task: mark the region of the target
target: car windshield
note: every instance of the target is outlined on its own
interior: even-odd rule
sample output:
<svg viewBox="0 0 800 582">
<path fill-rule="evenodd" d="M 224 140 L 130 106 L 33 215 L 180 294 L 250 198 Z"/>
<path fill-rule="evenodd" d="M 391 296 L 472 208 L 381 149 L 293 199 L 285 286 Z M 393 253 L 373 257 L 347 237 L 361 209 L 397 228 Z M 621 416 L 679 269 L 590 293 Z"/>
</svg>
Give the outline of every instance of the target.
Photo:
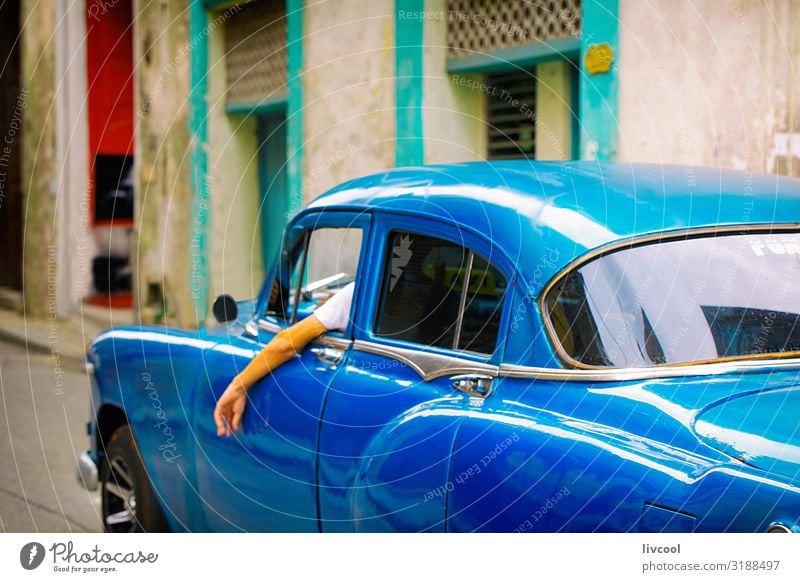
<svg viewBox="0 0 800 582">
<path fill-rule="evenodd" d="M 630 247 L 603 255 L 567 273 L 552 286 L 545 297 L 545 309 L 560 352 L 574 363 L 589 366 L 614 367 L 633 367 L 700 362 L 712 360 L 791 355 L 800 350 L 800 233 L 731 234 L 666 241 Z"/>
</svg>

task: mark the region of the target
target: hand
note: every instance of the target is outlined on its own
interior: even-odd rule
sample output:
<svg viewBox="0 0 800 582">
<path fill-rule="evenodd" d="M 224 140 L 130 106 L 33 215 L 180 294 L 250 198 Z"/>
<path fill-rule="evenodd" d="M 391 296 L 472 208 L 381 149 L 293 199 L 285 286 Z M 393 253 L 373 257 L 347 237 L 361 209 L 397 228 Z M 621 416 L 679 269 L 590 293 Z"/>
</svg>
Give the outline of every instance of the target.
<svg viewBox="0 0 800 582">
<path fill-rule="evenodd" d="M 242 417 L 247 402 L 246 389 L 236 377 L 228 386 L 220 397 L 215 408 L 213 415 L 215 423 L 217 427 L 217 435 L 231 437 L 232 431 L 239 431 Z"/>
</svg>

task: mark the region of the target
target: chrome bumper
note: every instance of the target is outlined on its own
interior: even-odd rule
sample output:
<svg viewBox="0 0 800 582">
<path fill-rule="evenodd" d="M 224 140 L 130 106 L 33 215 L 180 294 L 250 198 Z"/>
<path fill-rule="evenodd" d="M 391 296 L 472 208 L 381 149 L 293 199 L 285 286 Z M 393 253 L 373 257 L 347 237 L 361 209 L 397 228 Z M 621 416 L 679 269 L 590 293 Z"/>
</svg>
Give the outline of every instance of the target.
<svg viewBox="0 0 800 582">
<path fill-rule="evenodd" d="M 98 467 L 92 458 L 85 451 L 78 457 L 77 474 L 78 481 L 89 491 L 97 491 L 99 479 L 98 474 Z"/>
</svg>

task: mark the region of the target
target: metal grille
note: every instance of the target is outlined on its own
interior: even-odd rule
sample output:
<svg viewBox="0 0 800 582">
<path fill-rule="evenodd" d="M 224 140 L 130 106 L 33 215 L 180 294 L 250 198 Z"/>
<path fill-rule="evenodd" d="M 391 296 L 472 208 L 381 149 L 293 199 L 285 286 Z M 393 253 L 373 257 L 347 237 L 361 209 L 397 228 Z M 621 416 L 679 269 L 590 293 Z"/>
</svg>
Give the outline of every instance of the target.
<svg viewBox="0 0 800 582">
<path fill-rule="evenodd" d="M 227 96 L 228 104 L 251 104 L 286 93 L 287 71 L 287 28 L 285 14 L 285 1 L 262 0 L 245 4 L 225 22 L 225 33 Z"/>
<path fill-rule="evenodd" d="M 533 70 L 489 77 L 490 92 L 487 101 L 488 152 L 487 157 L 493 160 L 519 158 L 535 159 L 536 117 L 535 119 L 536 79 Z"/>
<path fill-rule="evenodd" d="M 447 37 L 449 57 L 460 57 L 486 53 L 494 50 L 573 36 L 578 37 L 581 32 L 581 0 L 447 0 L 448 16 L 448 28 Z"/>
</svg>

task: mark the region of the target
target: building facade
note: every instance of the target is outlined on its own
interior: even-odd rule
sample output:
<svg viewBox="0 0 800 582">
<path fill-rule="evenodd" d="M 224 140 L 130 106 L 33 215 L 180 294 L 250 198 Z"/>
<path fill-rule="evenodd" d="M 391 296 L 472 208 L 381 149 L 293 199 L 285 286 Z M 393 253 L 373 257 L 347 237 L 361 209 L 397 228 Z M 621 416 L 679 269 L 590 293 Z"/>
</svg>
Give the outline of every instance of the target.
<svg viewBox="0 0 800 582">
<path fill-rule="evenodd" d="M 12 157 L 19 160 L 18 177 L 1 182 L 6 200 L 0 212 L 8 253 L 0 284 L 24 289 L 25 309 L 31 316 L 73 316 L 82 301 L 114 296 L 117 305 L 131 305 L 139 320 L 193 327 L 208 318 L 212 299 L 221 292 L 241 298 L 254 297 L 276 255 L 283 225 L 303 204 L 341 181 L 396 166 L 521 157 L 537 160 L 590 159 L 703 165 L 796 175 L 800 169 L 800 82 L 800 0 L 667 1 L 605 0 L 492 1 L 462 0 L 255 0 L 249 1 L 61 0 L 51 3 L 20 0 L 3 4 L 3 25 L 21 39 L 3 74 L 5 113 L 2 129 L 10 128 L 20 99 L 20 135 Z"/>
</svg>

